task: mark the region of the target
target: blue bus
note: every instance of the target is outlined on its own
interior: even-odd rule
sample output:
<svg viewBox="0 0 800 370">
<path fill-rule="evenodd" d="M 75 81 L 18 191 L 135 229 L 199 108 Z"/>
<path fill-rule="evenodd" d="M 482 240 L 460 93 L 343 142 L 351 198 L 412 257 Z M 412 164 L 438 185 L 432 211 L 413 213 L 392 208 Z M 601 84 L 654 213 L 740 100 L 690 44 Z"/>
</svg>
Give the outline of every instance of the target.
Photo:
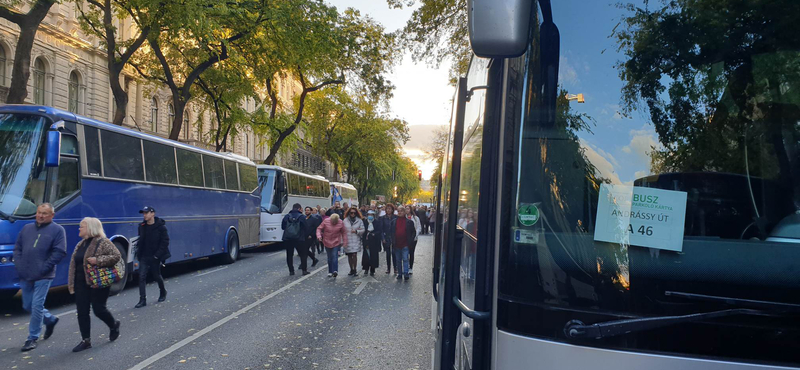
<svg viewBox="0 0 800 370">
<path fill-rule="evenodd" d="M 50 107 L 26 105 L 0 105 L 0 296 L 10 297 L 18 291 L 19 283 L 12 256 L 17 234 L 24 225 L 33 222 L 37 205 L 44 202 L 52 203 L 56 212 L 54 220 L 65 228 L 67 236 L 67 256 L 71 255 L 78 240 L 78 225 L 83 217 L 97 217 L 103 222 L 106 233 L 120 251 L 128 264 L 127 272 L 137 269 L 134 259 L 138 227 L 142 219 L 138 211 L 145 205 L 155 207 L 158 216 L 166 220 L 171 239 L 170 247 L 172 256 L 166 263 L 173 263 L 206 257 L 214 257 L 231 264 L 238 258 L 240 248 L 258 245 L 260 199 L 256 166 L 245 157 L 213 152 L 84 117 Z M 67 285 L 68 257 L 57 266 L 53 287 Z M 111 292 L 118 293 L 133 276 L 129 273 Z"/>
</svg>

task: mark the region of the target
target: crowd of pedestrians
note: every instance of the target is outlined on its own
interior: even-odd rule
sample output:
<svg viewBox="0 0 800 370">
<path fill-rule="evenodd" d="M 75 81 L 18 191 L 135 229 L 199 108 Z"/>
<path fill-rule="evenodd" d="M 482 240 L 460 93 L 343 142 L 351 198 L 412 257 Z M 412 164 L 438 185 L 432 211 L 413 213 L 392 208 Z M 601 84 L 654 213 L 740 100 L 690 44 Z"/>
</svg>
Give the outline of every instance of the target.
<svg viewBox="0 0 800 370">
<path fill-rule="evenodd" d="M 310 257 L 312 268 L 320 262 L 316 255 L 326 252 L 328 265 L 328 277 L 337 277 L 340 252 L 347 255 L 349 276 L 358 276 L 360 267 L 364 274 L 374 275 L 380 267 L 380 253 L 385 252 L 386 274 L 394 273 L 397 280 L 408 280 L 413 273 L 414 255 L 419 235 L 429 234 L 436 216 L 425 207 L 397 206 L 393 204 L 352 207 L 336 202 L 329 210 L 318 206 L 302 208 L 301 204 L 294 204 L 292 209 L 282 220 L 283 238 L 290 275 L 294 275 L 294 251 L 300 256 L 300 269 L 303 275 L 309 274 L 307 264 Z M 20 281 L 23 308 L 31 314 L 27 339 L 21 349 L 24 352 L 35 349 L 40 338 L 45 340 L 51 337 L 59 320 L 43 307 L 58 264 L 67 254 L 65 229 L 53 221 L 55 213 L 51 204 L 43 203 L 37 207 L 36 222 L 23 226 L 14 247 L 13 257 Z M 115 341 L 120 335 L 121 322 L 105 307 L 111 288 L 111 281 L 106 281 L 97 274 L 97 269 L 107 269 L 117 276 L 124 276 L 125 263 L 119 250 L 107 236 L 99 219 L 86 216 L 79 224 L 80 241 L 69 258 L 68 289 L 74 296 L 81 340 L 73 349 L 73 353 L 92 348 L 90 309 L 109 329 L 109 341 Z M 141 308 L 147 305 L 146 280 L 149 274 L 160 288 L 158 302 L 166 301 L 167 293 L 160 269 L 170 257 L 168 232 L 165 220 L 157 217 L 153 207 L 146 206 L 140 210 L 144 220 L 139 225 L 135 256 L 139 263 L 139 301 L 134 308 Z"/>
<path fill-rule="evenodd" d="M 350 207 L 337 201 L 330 209 L 306 207 L 304 217 L 300 214 L 301 204 L 294 204 L 291 212 L 285 216 L 282 222 L 287 264 L 290 275 L 294 275 L 294 252 L 297 251 L 301 261 L 300 268 L 305 276 L 308 272 L 306 268 L 306 261 L 309 255 L 313 261 L 312 267 L 317 264 L 316 254 L 326 251 L 328 266 L 328 277 L 338 277 L 338 258 L 344 253 L 347 257 L 349 271 L 348 276 L 359 276 L 359 267 L 363 274 L 373 276 L 380 267 L 380 253 L 385 252 L 386 274 L 394 274 L 398 280 L 408 280 L 413 273 L 415 251 L 420 235 L 430 234 L 435 222 L 435 213 L 425 207 L 397 206 L 393 204 Z M 361 264 L 357 263 L 360 254 Z"/>
</svg>

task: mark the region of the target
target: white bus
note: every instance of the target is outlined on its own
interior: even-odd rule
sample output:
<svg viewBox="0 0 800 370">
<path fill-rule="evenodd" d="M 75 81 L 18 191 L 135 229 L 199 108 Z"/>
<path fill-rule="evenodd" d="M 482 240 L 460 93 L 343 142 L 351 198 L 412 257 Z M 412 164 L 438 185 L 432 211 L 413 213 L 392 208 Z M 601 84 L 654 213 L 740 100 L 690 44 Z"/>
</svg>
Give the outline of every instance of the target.
<svg viewBox="0 0 800 370">
<path fill-rule="evenodd" d="M 331 191 L 329 182 L 323 176 L 311 175 L 277 166 L 267 165 L 258 165 L 258 171 L 259 183 L 261 187 L 261 197 L 260 238 L 261 243 L 273 243 L 282 241 L 283 230 L 281 228 L 281 223 L 284 216 L 290 211 L 293 204 L 298 203 L 305 208 L 306 206 L 315 207 L 319 205 L 325 207 L 331 205 Z"/>
<path fill-rule="evenodd" d="M 342 203 L 346 203 L 350 206 L 359 206 L 358 195 L 356 188 L 352 185 L 348 183 L 332 182 L 331 181 L 330 186 L 332 197 L 331 205 L 334 202 L 339 201 Z"/>
</svg>

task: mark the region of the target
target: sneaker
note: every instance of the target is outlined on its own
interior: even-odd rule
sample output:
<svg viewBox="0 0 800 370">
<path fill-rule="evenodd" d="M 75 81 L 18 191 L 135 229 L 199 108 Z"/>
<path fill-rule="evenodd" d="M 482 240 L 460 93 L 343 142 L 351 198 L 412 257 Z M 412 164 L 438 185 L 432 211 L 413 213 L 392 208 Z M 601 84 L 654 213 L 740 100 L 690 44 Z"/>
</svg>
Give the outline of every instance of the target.
<svg viewBox="0 0 800 370">
<path fill-rule="evenodd" d="M 319 261 L 320 260 L 315 258 L 312 263 L 311 267 L 313 268 L 314 267 L 318 264 Z"/>
<path fill-rule="evenodd" d="M 82 341 L 79 344 L 73 348 L 72 352 L 80 352 L 84 350 L 92 348 L 91 342 L 90 339 L 86 339 Z"/>
<path fill-rule="evenodd" d="M 290 271 L 289 274 L 291 276 L 295 275 L 295 272 L 294 271 Z"/>
<path fill-rule="evenodd" d="M 404 279 L 407 280 L 411 279 L 410 278 L 410 277 L 407 273 L 405 276 L 404 274 Z"/>
<path fill-rule="evenodd" d="M 348 276 L 353 276 L 355 275 L 355 271 L 353 270 L 351 270 L 348 274 Z"/>
<path fill-rule="evenodd" d="M 168 292 L 164 291 L 159 295 L 158 302 L 164 302 L 166 299 L 167 293 Z"/>
<path fill-rule="evenodd" d="M 333 272 L 333 276 L 334 278 L 338 276 L 338 272 Z"/>
<path fill-rule="evenodd" d="M 116 320 L 113 329 L 112 327 L 110 333 L 109 337 L 110 341 L 114 341 L 118 338 L 120 334 L 120 330 L 121 322 L 118 320 Z"/>
<path fill-rule="evenodd" d="M 309 275 L 310 273 L 309 271 L 305 270 L 303 270 L 302 275 Z"/>
<path fill-rule="evenodd" d="M 388 274 L 392 273 L 391 272 L 391 271 L 387 269 L 385 273 Z"/>
<path fill-rule="evenodd" d="M 401 280 L 403 276 L 399 274 L 397 274 L 396 278 L 397 280 Z"/>
<path fill-rule="evenodd" d="M 408 274 L 411 275 L 413 274 L 413 270 L 410 268 L 409 267 Z"/>
<path fill-rule="evenodd" d="M 35 349 L 37 346 L 37 340 L 26 340 L 22 348 L 21 349 L 22 352 L 26 352 Z"/>
<path fill-rule="evenodd" d="M 46 324 L 45 327 L 46 327 L 45 332 L 42 339 L 47 340 L 52 335 L 54 331 L 54 327 L 55 327 L 59 320 L 59 318 L 55 317 L 54 316 L 54 321 L 50 324 Z"/>
<path fill-rule="evenodd" d="M 373 276 L 374 278 L 375 273 L 376 272 L 372 271 L 370 272 L 370 276 Z"/>
<path fill-rule="evenodd" d="M 327 276 L 327 277 L 331 277 L 334 275 L 332 273 L 328 273 Z"/>
</svg>

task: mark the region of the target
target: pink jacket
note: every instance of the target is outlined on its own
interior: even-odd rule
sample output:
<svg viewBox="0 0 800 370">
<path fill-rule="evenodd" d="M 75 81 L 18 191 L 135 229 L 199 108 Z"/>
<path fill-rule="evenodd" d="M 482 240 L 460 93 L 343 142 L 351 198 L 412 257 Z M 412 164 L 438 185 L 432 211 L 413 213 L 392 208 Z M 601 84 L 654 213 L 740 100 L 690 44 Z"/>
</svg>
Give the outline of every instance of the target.
<svg viewBox="0 0 800 370">
<path fill-rule="evenodd" d="M 343 245 L 346 236 L 345 231 L 344 224 L 341 219 L 336 225 L 331 224 L 330 218 L 326 218 L 317 229 L 317 238 L 323 240 L 323 245 L 327 248 L 332 248 Z"/>
</svg>

